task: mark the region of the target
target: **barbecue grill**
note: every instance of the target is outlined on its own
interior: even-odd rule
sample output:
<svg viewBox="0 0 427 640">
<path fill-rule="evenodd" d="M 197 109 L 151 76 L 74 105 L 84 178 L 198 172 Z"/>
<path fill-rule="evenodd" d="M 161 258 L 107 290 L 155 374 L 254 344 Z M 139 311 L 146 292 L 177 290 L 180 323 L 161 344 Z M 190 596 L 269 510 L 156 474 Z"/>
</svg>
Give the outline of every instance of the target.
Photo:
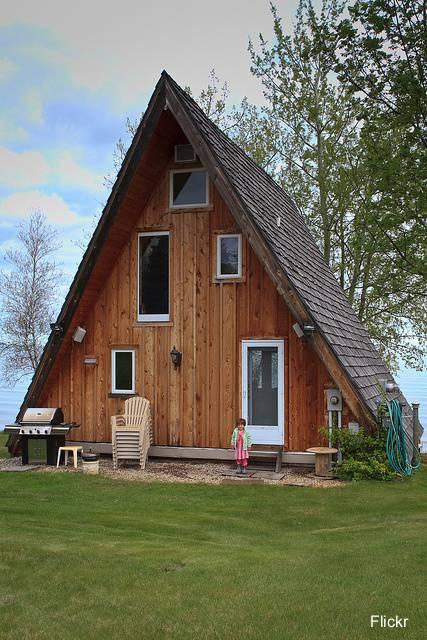
<svg viewBox="0 0 427 640">
<path fill-rule="evenodd" d="M 19 438 L 22 446 L 22 464 L 39 464 L 56 465 L 58 448 L 65 445 L 65 437 L 71 429 L 80 426 L 73 422 L 69 423 L 65 423 L 63 413 L 61 408 L 29 408 L 25 412 L 20 422 L 9 425 L 5 425 L 5 432 L 9 433 L 11 437 Z"/>
</svg>

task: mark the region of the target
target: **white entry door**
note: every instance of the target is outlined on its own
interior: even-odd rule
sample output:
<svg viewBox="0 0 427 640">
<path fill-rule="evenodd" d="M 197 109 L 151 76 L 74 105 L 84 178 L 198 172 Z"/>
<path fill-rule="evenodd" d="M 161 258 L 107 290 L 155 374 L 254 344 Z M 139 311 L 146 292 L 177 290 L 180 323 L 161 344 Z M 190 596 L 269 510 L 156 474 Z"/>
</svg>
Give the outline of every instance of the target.
<svg viewBox="0 0 427 640">
<path fill-rule="evenodd" d="M 284 340 L 243 340 L 242 345 L 242 417 L 246 419 L 247 427 L 255 444 L 273 444 L 282 445 L 284 441 Z"/>
</svg>

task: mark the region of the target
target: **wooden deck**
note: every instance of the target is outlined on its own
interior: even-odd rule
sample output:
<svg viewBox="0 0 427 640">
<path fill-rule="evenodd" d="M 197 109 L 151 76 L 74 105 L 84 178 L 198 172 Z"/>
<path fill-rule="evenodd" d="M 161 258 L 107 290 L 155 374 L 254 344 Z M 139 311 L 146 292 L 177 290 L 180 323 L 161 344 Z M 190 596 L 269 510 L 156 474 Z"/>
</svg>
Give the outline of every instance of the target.
<svg viewBox="0 0 427 640">
<path fill-rule="evenodd" d="M 150 447 L 148 455 L 153 458 L 166 458 L 202 460 L 230 461 L 234 459 L 234 453 L 233 449 L 213 448 L 192 447 L 160 446 L 155 445 Z M 282 451 L 282 460 L 283 464 L 294 465 L 314 465 L 314 454 L 302 451 Z M 73 442 L 70 444 L 83 446 L 85 450 L 91 449 L 93 452 L 106 455 L 112 455 L 112 444 L 108 442 Z M 270 457 L 273 461 L 276 457 L 276 452 L 272 450 L 253 450 L 250 454 L 252 459 L 262 458 L 266 459 Z"/>
</svg>

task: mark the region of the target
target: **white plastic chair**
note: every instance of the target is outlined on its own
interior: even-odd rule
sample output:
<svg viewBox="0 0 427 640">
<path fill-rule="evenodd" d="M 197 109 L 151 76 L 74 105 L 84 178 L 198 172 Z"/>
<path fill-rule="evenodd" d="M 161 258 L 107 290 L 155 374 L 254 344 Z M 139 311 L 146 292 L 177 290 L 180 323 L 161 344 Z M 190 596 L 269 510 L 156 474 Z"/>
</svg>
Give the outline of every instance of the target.
<svg viewBox="0 0 427 640">
<path fill-rule="evenodd" d="M 112 434 L 113 467 L 116 471 L 120 460 L 139 460 L 141 469 L 145 469 L 148 454 L 148 450 L 152 442 L 152 422 L 150 402 L 146 399 L 141 397 L 134 397 L 126 400 L 124 414 L 111 417 Z"/>
</svg>

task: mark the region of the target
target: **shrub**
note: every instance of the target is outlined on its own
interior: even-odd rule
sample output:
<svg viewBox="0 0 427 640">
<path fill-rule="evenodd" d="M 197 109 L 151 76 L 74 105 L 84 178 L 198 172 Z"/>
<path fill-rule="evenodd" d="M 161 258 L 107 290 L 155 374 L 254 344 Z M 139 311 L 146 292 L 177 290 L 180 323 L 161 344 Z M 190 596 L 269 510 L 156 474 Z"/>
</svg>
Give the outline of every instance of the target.
<svg viewBox="0 0 427 640">
<path fill-rule="evenodd" d="M 354 481 L 370 479 L 371 480 L 379 480 L 383 481 L 392 479 L 395 475 L 388 464 L 374 459 L 368 462 L 364 462 L 353 458 L 348 458 L 334 465 L 334 473 L 339 479 L 346 480 L 354 480 Z"/>
<path fill-rule="evenodd" d="M 360 480 L 364 479 L 379 480 L 389 480 L 396 476 L 389 466 L 387 458 L 386 449 L 385 435 L 381 432 L 376 435 L 370 435 L 361 430 L 357 433 L 353 433 L 347 429 L 340 429 L 334 428 L 331 433 L 330 437 L 332 446 L 339 448 L 342 455 L 342 462 L 334 464 L 334 473 L 338 478 L 348 480 Z M 325 428 L 321 428 L 320 431 L 325 438 L 329 439 L 329 431 Z"/>
</svg>

